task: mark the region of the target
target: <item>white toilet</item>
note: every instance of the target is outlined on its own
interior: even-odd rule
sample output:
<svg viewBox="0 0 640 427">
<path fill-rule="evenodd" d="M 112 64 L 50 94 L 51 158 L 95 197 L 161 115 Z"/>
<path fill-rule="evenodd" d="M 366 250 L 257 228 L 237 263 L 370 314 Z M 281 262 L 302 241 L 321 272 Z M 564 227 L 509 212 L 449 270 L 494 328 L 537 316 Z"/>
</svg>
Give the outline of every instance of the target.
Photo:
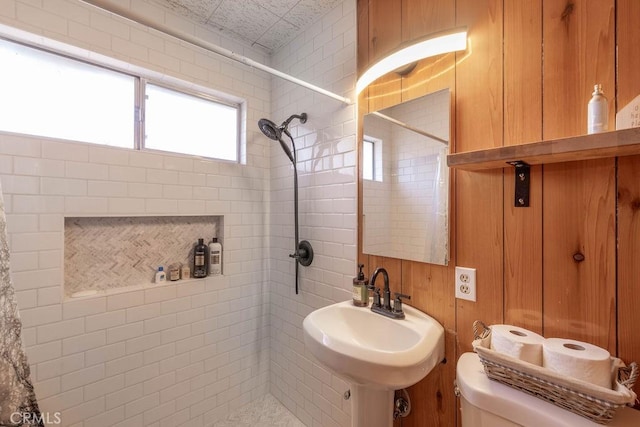
<svg viewBox="0 0 640 427">
<path fill-rule="evenodd" d="M 601 425 L 535 397 L 487 378 L 477 353 L 463 353 L 459 359 L 457 365 L 457 387 L 460 393 L 461 407 L 461 426 L 466 427 L 512 427 L 516 426 L 549 427 L 581 427 L 586 426 L 593 427 Z M 617 410 L 615 416 L 607 426 L 614 427 L 640 427 L 640 411 L 625 407 Z"/>
</svg>

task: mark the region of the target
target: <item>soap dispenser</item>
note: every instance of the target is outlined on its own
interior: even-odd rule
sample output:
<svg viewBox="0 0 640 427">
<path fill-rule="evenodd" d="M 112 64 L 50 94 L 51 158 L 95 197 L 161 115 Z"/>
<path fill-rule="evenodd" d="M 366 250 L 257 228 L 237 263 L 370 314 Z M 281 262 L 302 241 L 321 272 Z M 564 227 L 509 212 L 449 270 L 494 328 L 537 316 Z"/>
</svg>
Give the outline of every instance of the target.
<svg viewBox="0 0 640 427">
<path fill-rule="evenodd" d="M 360 307 L 367 307 L 369 302 L 368 291 L 368 279 L 366 279 L 363 271 L 364 265 L 359 263 L 359 272 L 357 276 L 353 280 L 353 305 Z"/>
</svg>

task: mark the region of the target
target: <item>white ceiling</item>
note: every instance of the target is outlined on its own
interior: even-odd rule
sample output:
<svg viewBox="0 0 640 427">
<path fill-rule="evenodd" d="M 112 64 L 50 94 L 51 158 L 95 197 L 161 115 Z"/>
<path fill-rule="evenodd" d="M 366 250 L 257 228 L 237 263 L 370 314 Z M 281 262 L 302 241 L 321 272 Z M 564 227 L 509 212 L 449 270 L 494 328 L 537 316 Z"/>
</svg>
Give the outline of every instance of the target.
<svg viewBox="0 0 640 427">
<path fill-rule="evenodd" d="M 220 31 L 235 39 L 247 42 L 254 46 L 258 45 L 270 53 L 292 40 L 301 32 L 343 0 L 151 0 L 155 3 L 185 17 Z"/>
</svg>

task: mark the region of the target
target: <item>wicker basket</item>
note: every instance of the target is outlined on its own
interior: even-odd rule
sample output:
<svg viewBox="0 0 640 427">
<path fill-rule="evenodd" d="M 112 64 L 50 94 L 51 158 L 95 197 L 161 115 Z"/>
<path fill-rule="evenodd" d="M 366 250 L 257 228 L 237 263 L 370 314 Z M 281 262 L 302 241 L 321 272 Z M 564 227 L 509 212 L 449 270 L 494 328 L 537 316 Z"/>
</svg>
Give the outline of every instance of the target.
<svg viewBox="0 0 640 427">
<path fill-rule="evenodd" d="M 490 349 L 491 331 L 483 322 L 476 321 L 473 326 L 475 339 L 473 346 L 481 361 L 488 377 L 509 386 L 525 392 L 589 419 L 600 424 L 605 424 L 611 421 L 617 409 L 623 406 L 632 405 L 636 400 L 636 395 L 632 390 L 638 375 L 638 365 L 634 362 L 627 366 L 619 359 L 611 357 L 612 368 L 618 368 L 618 375 L 614 389 L 609 389 L 580 380 L 558 374 L 548 369 L 525 362 Z"/>
</svg>

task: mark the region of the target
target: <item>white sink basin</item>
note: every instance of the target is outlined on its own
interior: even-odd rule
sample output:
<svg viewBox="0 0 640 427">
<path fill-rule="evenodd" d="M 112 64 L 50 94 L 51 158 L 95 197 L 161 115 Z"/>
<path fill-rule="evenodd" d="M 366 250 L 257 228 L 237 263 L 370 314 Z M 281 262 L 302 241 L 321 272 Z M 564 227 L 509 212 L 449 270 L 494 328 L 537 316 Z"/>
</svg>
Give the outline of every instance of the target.
<svg viewBox="0 0 640 427">
<path fill-rule="evenodd" d="M 420 381 L 439 363 L 444 359 L 444 329 L 435 319 L 408 305 L 404 304 L 405 319 L 392 319 L 373 312 L 368 308 L 353 306 L 350 300 L 315 310 L 304 319 L 303 326 L 305 344 L 313 355 L 326 367 L 338 375 L 355 384 L 369 388 L 389 390 L 396 390 L 408 387 Z"/>
</svg>

